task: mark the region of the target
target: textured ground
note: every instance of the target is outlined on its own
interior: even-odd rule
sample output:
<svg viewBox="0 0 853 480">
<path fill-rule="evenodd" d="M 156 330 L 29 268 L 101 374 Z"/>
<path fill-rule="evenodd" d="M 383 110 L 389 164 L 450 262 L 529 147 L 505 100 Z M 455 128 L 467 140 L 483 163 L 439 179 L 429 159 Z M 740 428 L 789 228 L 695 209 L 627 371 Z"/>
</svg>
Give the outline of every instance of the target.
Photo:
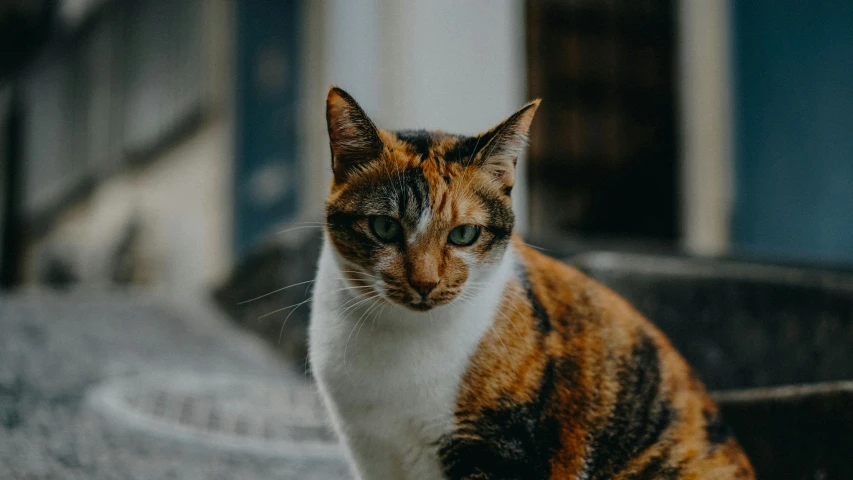
<svg viewBox="0 0 853 480">
<path fill-rule="evenodd" d="M 272 455 L 257 455 L 217 449 L 140 432 L 99 415 L 84 401 L 87 390 L 109 377 L 154 372 L 234 373 L 244 376 L 256 376 L 285 383 L 302 382 L 260 344 L 217 319 L 171 306 L 155 298 L 132 294 L 86 295 L 28 295 L 0 297 L 0 479 L 49 479 L 326 479 L 346 477 L 341 463 L 333 461 L 289 460 Z"/>
</svg>

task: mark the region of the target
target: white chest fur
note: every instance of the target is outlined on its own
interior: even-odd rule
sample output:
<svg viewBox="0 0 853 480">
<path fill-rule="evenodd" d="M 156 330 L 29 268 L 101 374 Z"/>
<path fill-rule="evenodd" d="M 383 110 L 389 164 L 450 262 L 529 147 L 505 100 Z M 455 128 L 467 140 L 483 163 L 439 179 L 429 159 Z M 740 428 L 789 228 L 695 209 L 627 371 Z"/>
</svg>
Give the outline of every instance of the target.
<svg viewBox="0 0 853 480">
<path fill-rule="evenodd" d="M 437 452 L 437 440 L 452 429 L 457 392 L 461 379 L 482 336 L 492 325 L 504 286 L 512 274 L 512 254 L 508 251 L 501 263 L 473 280 L 488 282 L 474 294 L 424 313 L 412 311 L 383 301 L 378 305 L 369 300 L 355 307 L 358 301 L 341 278 L 341 263 L 328 243 L 323 248 L 315 284 L 310 331 L 310 358 L 313 371 L 337 432 L 344 442 L 355 469 L 364 480 L 381 479 L 429 479 L 442 478 Z"/>
</svg>

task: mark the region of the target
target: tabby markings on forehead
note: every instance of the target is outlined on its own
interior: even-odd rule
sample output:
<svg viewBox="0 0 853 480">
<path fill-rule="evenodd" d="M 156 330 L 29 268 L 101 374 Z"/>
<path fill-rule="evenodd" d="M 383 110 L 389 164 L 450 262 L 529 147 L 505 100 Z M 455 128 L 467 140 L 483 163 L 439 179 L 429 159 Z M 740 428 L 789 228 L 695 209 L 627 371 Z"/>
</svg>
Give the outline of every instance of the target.
<svg viewBox="0 0 853 480">
<path fill-rule="evenodd" d="M 433 144 L 433 140 L 434 134 L 426 130 L 403 130 L 395 132 L 395 134 L 399 140 L 409 145 L 414 153 L 424 158 L 428 157 L 431 148 Z"/>
</svg>

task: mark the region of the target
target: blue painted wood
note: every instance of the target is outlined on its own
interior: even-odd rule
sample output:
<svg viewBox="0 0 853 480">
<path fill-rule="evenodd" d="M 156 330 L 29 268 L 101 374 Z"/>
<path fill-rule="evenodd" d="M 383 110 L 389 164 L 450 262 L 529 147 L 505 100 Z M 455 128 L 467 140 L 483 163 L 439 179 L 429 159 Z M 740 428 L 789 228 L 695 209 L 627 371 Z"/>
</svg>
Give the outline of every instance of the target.
<svg viewBox="0 0 853 480">
<path fill-rule="evenodd" d="M 239 258 L 269 235 L 280 225 L 296 215 L 300 188 L 300 167 L 297 156 L 297 103 L 300 39 L 301 0 L 241 0 L 235 3 L 237 28 L 235 114 L 234 249 Z"/>
<path fill-rule="evenodd" d="M 853 0 L 736 0 L 732 2 L 733 30 L 736 200 L 733 222 L 733 242 L 736 249 L 747 253 L 798 260 L 853 261 Z"/>
</svg>

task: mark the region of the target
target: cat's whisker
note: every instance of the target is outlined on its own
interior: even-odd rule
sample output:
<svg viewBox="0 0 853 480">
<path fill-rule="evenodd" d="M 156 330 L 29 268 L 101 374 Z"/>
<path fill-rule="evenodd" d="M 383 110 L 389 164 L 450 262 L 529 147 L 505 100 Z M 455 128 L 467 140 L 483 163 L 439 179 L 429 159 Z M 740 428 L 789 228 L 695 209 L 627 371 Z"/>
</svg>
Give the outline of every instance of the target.
<svg viewBox="0 0 853 480">
<path fill-rule="evenodd" d="M 347 372 L 347 352 L 349 348 L 349 343 L 352 338 L 353 332 L 354 334 L 357 327 L 358 329 L 358 324 L 361 323 L 361 318 L 365 315 L 363 314 L 353 325 L 344 347 L 344 354 L 343 358 L 344 366 L 344 372 Z M 367 298 L 364 302 L 359 303 L 362 304 L 369 302 L 375 299 L 377 297 Z M 376 305 L 372 303 L 368 305 L 367 310 L 372 308 Z"/>
<path fill-rule="evenodd" d="M 500 308 L 503 308 L 505 306 L 509 308 L 514 312 L 521 318 L 523 318 L 526 316 L 521 312 L 520 312 L 513 302 L 503 291 L 500 295 L 503 300 Z M 516 325 L 512 321 L 509 317 L 504 314 L 504 315 L 511 323 L 515 329 L 517 333 L 521 334 Z M 498 312 L 504 313 L 499 309 Z M 515 292 L 511 290 L 513 293 Z"/>
<path fill-rule="evenodd" d="M 280 231 L 276 232 L 276 235 L 279 235 L 293 231 L 303 229 L 315 228 L 319 228 L 321 229 L 325 228 L 325 225 L 302 225 L 304 226 L 299 226 L 290 228 Z"/>
<path fill-rule="evenodd" d="M 373 286 L 371 285 L 351 285 L 347 286 L 339 287 L 337 288 L 325 293 L 330 293 L 343 291 L 360 289 L 369 288 L 373 288 Z"/>
<path fill-rule="evenodd" d="M 545 252 L 550 252 L 550 250 L 545 248 L 530 244 L 531 243 L 521 242 L 523 244 L 529 247 Z"/>
<path fill-rule="evenodd" d="M 306 352 L 305 359 L 303 363 L 303 375 L 305 380 L 309 380 L 309 376 L 310 356 L 310 352 Z"/>
<path fill-rule="evenodd" d="M 503 299 L 507 302 L 508 302 L 507 305 L 516 313 L 523 318 L 524 314 L 520 311 L 519 311 L 510 298 L 505 295 L 502 294 Z"/>
<path fill-rule="evenodd" d="M 346 341 L 343 355 L 344 369 L 347 373 L 347 365 L 346 360 L 348 348 L 348 345 L 352 336 L 356 329 L 356 328 L 361 320 L 361 316 L 358 321 L 354 325 Z M 362 303 L 373 300 L 380 296 L 377 293 L 376 295 L 367 299 Z M 368 309 L 374 306 L 372 304 Z"/>
<path fill-rule="evenodd" d="M 388 304 L 387 303 L 382 306 L 382 308 L 373 316 L 372 323 L 372 327 L 370 328 L 375 328 L 375 323 L 377 319 L 381 316 Z"/>
<path fill-rule="evenodd" d="M 307 299 L 301 302 L 277 309 L 259 316 L 258 320 L 275 314 L 286 310 L 292 308 L 297 308 L 301 305 L 313 299 L 315 297 L 313 295 Z M 352 286 L 350 287 L 345 287 L 327 292 L 328 293 L 333 293 L 344 290 L 356 289 L 373 288 L 370 286 Z"/>
<path fill-rule="evenodd" d="M 364 294 L 363 290 L 368 290 L 374 288 L 368 284 L 363 286 L 354 286 L 342 287 L 323 292 L 322 293 L 327 296 L 336 293 L 347 291 L 355 291 L 353 293 L 360 294 Z M 355 295 L 351 299 L 358 299 L 363 298 Z M 309 298 L 316 298 L 316 294 Z"/>
<path fill-rule="evenodd" d="M 329 292 L 322 292 L 326 295 L 329 295 L 341 292 L 348 292 L 355 293 L 352 298 L 347 301 L 347 303 L 361 299 L 364 296 L 358 296 L 361 295 L 368 294 L 375 291 L 372 286 L 368 285 L 362 286 L 354 286 L 342 287 L 328 291 Z"/>
<path fill-rule="evenodd" d="M 364 303 L 369 300 L 379 295 L 378 293 L 370 297 L 360 298 L 356 298 L 347 303 L 352 303 L 351 305 L 344 309 L 336 312 L 339 317 L 343 317 L 347 312 L 356 308 Z"/>
<path fill-rule="evenodd" d="M 275 314 L 289 309 L 295 307 L 297 307 L 303 303 L 304 302 L 299 302 L 299 303 L 280 308 L 264 314 L 258 316 L 257 321 L 259 321 L 262 319 Z M 314 297 L 312 296 L 306 300 L 304 301 L 309 301 Z"/>
<path fill-rule="evenodd" d="M 469 297 L 461 296 L 457 298 L 457 299 L 468 305 L 470 305 L 474 306 L 473 299 L 475 297 Z"/>
<path fill-rule="evenodd" d="M 363 298 L 357 298 L 349 302 L 349 306 L 345 308 L 339 309 L 335 314 L 339 317 L 344 317 L 349 311 L 357 309 L 367 298 L 367 297 Z"/>
<path fill-rule="evenodd" d="M 461 300 L 465 299 L 469 299 L 474 300 L 472 299 L 476 298 L 474 293 L 466 291 L 463 291 L 458 297 L 457 295 L 457 299 Z"/>
<path fill-rule="evenodd" d="M 358 290 L 368 288 L 374 288 L 374 285 L 347 285 L 345 286 L 336 288 L 323 293 L 328 295 L 333 293 L 342 292 L 349 290 Z M 338 280 L 342 282 L 348 279 L 344 278 L 339 278 Z"/>
<path fill-rule="evenodd" d="M 494 325 L 490 325 L 491 330 L 503 346 L 505 350 L 511 367 L 514 372 L 516 369 L 514 361 L 511 353 L 505 342 L 503 340 L 501 336 L 498 332 L 494 327 Z"/>
<path fill-rule="evenodd" d="M 293 313 L 294 312 L 302 305 L 310 301 L 312 299 L 310 298 L 303 301 L 296 305 L 294 309 L 289 313 L 282 323 L 280 330 L 278 339 L 278 343 L 280 344 L 283 333 L 284 328 L 287 321 Z"/>
<path fill-rule="evenodd" d="M 523 336 L 521 332 L 518 328 L 516 324 L 512 321 L 512 319 L 498 308 L 497 311 L 500 314 L 510 323 L 516 332 L 519 336 L 519 337 Z"/>
<path fill-rule="evenodd" d="M 338 312 L 338 316 L 342 316 L 352 309 L 356 308 L 364 302 L 365 298 L 354 297 L 356 298 L 350 300 L 346 303 L 340 307 L 344 310 Z M 382 295 L 378 292 L 373 292 L 376 294 L 366 299 L 375 298 Z"/>
<path fill-rule="evenodd" d="M 282 324 L 279 335 L 279 343 L 281 342 L 281 338 L 284 327 L 287 321 L 300 306 L 305 303 L 313 299 L 313 295 L 311 298 L 307 299 L 299 304 L 294 308 L 290 312 L 285 318 Z M 350 290 L 356 288 L 366 288 L 364 287 L 350 287 L 345 290 Z"/>
<path fill-rule="evenodd" d="M 258 300 L 291 288 L 297 286 L 306 284 L 310 284 L 316 281 L 315 279 L 310 280 L 296 283 L 277 289 L 265 294 L 246 300 L 237 303 L 237 305 L 242 305 Z"/>
<path fill-rule="evenodd" d="M 362 271 L 350 270 L 342 270 L 339 272 L 344 273 L 348 273 L 359 274 L 375 278 L 381 278 L 379 277 Z"/>
<path fill-rule="evenodd" d="M 366 324 L 367 315 L 369 315 L 375 309 L 382 304 L 374 298 L 364 310 L 364 311 L 358 319 L 357 319 L 353 330 L 355 331 L 357 329 L 358 333 L 356 333 L 356 342 L 358 340 L 361 328 L 363 325 L 363 319 Z"/>
<path fill-rule="evenodd" d="M 373 311 L 377 310 L 379 306 L 383 306 L 381 300 L 377 300 L 372 306 L 365 311 L 359 319 L 359 322 L 361 322 L 361 318 L 369 314 Z M 369 316 L 367 316 L 356 334 L 356 341 L 357 343 L 360 333 L 361 329 L 364 325 L 369 317 Z"/>
</svg>

